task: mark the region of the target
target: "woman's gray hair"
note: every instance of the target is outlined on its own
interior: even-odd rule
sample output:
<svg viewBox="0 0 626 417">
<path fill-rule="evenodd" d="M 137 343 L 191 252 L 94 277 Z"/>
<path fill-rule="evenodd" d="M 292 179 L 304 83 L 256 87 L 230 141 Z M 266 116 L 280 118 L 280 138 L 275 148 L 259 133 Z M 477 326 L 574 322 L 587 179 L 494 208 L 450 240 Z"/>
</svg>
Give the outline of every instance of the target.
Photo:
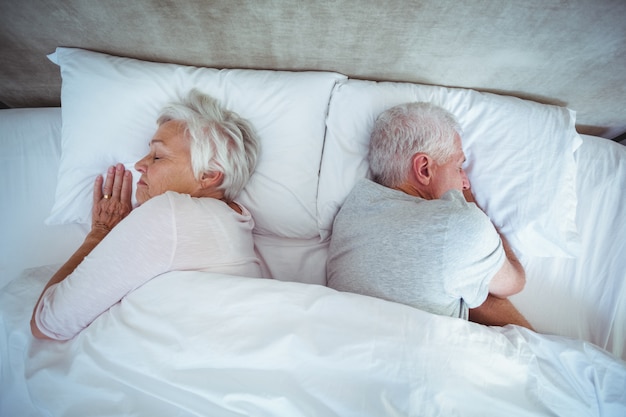
<svg viewBox="0 0 626 417">
<path fill-rule="evenodd" d="M 445 163 L 453 155 L 455 148 L 455 134 L 460 132 L 460 127 L 454 116 L 443 108 L 424 102 L 415 102 L 402 104 L 391 108 L 380 114 L 376 120 L 370 140 L 369 153 L 368 157 L 373 180 L 383 185 L 391 188 L 398 187 L 407 180 L 412 162 L 412 156 L 418 153 L 426 153 L 438 163 Z"/>
<path fill-rule="evenodd" d="M 222 182 L 218 188 L 223 191 L 225 200 L 230 201 L 234 200 L 245 186 L 255 169 L 260 146 L 258 138 L 251 124 L 236 113 L 221 107 L 217 100 L 194 89 L 189 94 L 186 98 L 177 103 L 172 103 L 164 108 L 156 121 L 159 126 L 171 120 L 183 121 L 186 126 L 186 132 L 191 140 L 190 149 L 192 169 L 196 178 L 200 179 L 205 172 L 220 172 L 224 175 Z"/>
</svg>

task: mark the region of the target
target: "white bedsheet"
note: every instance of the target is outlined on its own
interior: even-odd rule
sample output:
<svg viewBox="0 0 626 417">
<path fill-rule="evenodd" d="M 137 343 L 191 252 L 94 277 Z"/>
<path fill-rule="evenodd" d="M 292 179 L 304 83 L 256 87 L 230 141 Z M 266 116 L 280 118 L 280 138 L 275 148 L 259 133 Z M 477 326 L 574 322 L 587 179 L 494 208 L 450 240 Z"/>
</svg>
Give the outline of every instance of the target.
<svg viewBox="0 0 626 417">
<path fill-rule="evenodd" d="M 563 335 L 590 341 L 626 361 L 626 147 L 615 142 L 591 136 L 583 136 L 583 144 L 575 153 L 578 165 L 577 186 L 578 202 L 576 223 L 582 238 L 581 255 L 577 258 L 529 258 L 525 260 L 527 283 L 524 291 L 512 297 L 513 301 L 539 332 Z"/>
<path fill-rule="evenodd" d="M 31 309 L 52 268 L 42 267 L 31 270 L 0 292 L 2 390 L 0 396 L 0 414 L 4 416 L 50 415 L 54 416 L 135 415 L 164 416 L 405 416 L 409 415 L 448 416 L 626 415 L 626 363 L 584 341 L 545 336 L 517 327 L 491 328 L 451 318 L 432 315 L 406 306 L 364 296 L 337 292 L 323 286 L 193 272 L 170 272 L 152 280 L 106 312 L 76 338 L 64 343 L 33 340 L 28 325 Z"/>
<path fill-rule="evenodd" d="M 0 110 L 0 288 L 18 276 L 23 269 L 65 261 L 79 246 L 89 229 L 83 225 L 73 224 L 58 226 L 45 226 L 44 222 L 54 201 L 61 147 L 61 108 L 25 108 Z"/>
</svg>

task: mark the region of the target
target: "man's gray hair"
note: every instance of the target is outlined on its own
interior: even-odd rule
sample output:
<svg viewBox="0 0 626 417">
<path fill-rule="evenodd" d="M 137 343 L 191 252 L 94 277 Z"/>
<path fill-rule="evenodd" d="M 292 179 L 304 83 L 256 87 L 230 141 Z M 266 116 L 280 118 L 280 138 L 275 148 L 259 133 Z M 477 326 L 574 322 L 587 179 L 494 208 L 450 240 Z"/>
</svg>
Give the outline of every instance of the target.
<svg viewBox="0 0 626 417">
<path fill-rule="evenodd" d="M 455 117 L 449 112 L 442 108 L 426 102 L 415 102 L 402 104 L 391 108 L 380 114 L 376 120 L 371 137 L 368 157 L 373 180 L 385 186 L 393 188 L 399 186 L 407 180 L 412 161 L 412 156 L 418 153 L 426 153 L 438 163 L 446 163 L 455 151 L 455 134 L 460 133 L 460 127 Z"/>
<path fill-rule="evenodd" d="M 192 169 L 196 178 L 200 179 L 205 172 L 221 172 L 223 176 L 222 184 L 218 187 L 224 193 L 224 197 L 228 202 L 236 198 L 247 183 L 255 168 L 260 147 L 260 143 L 251 124 L 236 113 L 221 107 L 217 100 L 194 89 L 189 94 L 186 98 L 177 103 L 172 103 L 163 109 L 157 121 L 159 126 L 171 120 L 183 121 L 186 126 L 186 132 L 191 140 L 190 149 Z"/>
</svg>

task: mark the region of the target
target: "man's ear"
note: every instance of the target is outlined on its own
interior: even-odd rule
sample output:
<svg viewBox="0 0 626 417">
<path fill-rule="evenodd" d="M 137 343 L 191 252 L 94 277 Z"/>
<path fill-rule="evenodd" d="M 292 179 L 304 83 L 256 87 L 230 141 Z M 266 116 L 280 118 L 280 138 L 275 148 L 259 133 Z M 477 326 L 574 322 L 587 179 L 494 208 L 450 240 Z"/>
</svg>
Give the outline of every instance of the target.
<svg viewBox="0 0 626 417">
<path fill-rule="evenodd" d="M 432 172 L 433 165 L 433 161 L 427 154 L 423 153 L 417 153 L 413 156 L 412 163 L 412 172 L 418 182 L 423 185 L 429 185 L 432 179 L 433 171 Z"/>
<path fill-rule="evenodd" d="M 223 177 L 223 173 L 218 171 L 214 171 L 212 172 L 206 172 L 201 175 L 200 182 L 201 188 L 205 189 L 218 187 L 222 183 Z"/>
</svg>

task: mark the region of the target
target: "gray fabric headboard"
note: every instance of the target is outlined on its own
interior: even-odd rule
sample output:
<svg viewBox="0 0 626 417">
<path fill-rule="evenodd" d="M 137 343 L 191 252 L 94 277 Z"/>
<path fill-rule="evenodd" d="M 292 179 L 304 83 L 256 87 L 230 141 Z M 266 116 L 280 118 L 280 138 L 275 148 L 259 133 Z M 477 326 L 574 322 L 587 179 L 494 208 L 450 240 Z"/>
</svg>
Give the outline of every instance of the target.
<svg viewBox="0 0 626 417">
<path fill-rule="evenodd" d="M 0 101 L 11 107 L 60 105 L 60 80 L 58 68 L 45 57 L 58 46 L 70 46 L 147 60 L 223 68 L 241 68 L 336 71 L 355 78 L 414 82 L 468 88 L 516 96 L 541 102 L 566 106 L 577 111 L 578 131 L 612 138 L 626 131 L 626 2 L 622 0 L 481 0 L 367 1 L 333 0 L 323 1 L 269 0 L 248 1 L 240 0 L 135 0 L 127 2 L 108 0 L 5 0 L 0 3 Z"/>
</svg>

